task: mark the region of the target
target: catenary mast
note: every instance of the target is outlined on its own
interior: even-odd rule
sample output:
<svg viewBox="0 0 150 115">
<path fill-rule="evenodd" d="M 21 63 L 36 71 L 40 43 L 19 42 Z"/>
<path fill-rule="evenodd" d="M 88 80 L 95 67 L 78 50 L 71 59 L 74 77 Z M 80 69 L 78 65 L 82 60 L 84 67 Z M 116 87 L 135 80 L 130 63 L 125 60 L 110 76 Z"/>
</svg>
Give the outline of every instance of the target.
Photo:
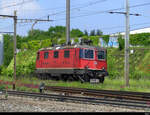
<svg viewBox="0 0 150 115">
<path fill-rule="evenodd" d="M 70 45 L 71 41 L 70 43 L 70 0 L 66 0 L 66 37 L 67 41 L 66 39 L 67 43 L 65 44 Z"/>
</svg>

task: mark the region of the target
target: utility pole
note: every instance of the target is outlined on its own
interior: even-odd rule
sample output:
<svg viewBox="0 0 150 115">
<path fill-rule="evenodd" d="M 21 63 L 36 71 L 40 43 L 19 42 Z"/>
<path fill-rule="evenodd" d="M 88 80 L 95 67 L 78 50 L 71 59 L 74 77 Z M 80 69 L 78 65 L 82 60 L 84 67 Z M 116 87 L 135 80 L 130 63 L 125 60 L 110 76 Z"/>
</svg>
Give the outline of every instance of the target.
<svg viewBox="0 0 150 115">
<path fill-rule="evenodd" d="M 16 28 L 17 20 L 17 16 L 16 15 L 17 11 L 14 11 L 14 16 L 10 15 L 0 15 L 2 17 L 13 18 L 14 20 L 14 33 L 13 31 L 14 35 L 14 74 L 13 78 L 14 80 L 13 85 L 13 89 L 15 89 L 16 75 Z M 13 33 L 11 32 L 6 32 L 9 33 Z"/>
<path fill-rule="evenodd" d="M 13 86 L 13 90 L 15 90 L 16 78 L 16 52 L 17 54 L 16 49 L 16 41 L 17 43 L 16 38 L 16 30 L 17 20 L 17 16 L 16 15 L 17 11 L 15 9 L 14 14 L 14 79 Z"/>
<path fill-rule="evenodd" d="M 125 85 L 127 87 L 129 87 L 129 50 L 130 52 L 129 47 L 129 39 L 130 31 L 129 16 L 132 15 L 137 16 L 141 16 L 141 14 L 135 14 L 129 13 L 129 0 L 126 0 L 126 12 L 108 12 L 112 14 L 115 13 L 120 14 L 124 14 L 126 17 L 126 25 L 125 40 L 125 56 L 124 71 Z"/>
<path fill-rule="evenodd" d="M 126 27 L 125 42 L 125 71 L 124 75 L 126 83 L 126 87 L 129 87 L 129 37 L 130 31 L 129 16 L 129 0 L 126 0 Z"/>
<path fill-rule="evenodd" d="M 31 21 L 37 21 L 35 22 L 42 21 L 51 21 L 53 20 L 49 20 L 49 16 L 48 15 L 48 20 L 36 19 L 17 19 L 17 12 L 15 9 L 14 14 L 14 16 L 10 15 L 0 15 L 0 17 L 2 17 L 13 18 L 14 20 L 14 32 L 0 32 L 1 33 L 14 33 L 14 39 L 13 37 L 14 41 L 14 49 L 13 47 L 14 53 L 14 69 L 13 82 L 13 90 L 15 90 L 16 86 L 15 88 L 16 82 L 16 53 L 17 55 L 16 48 L 16 42 L 17 44 L 16 36 L 17 24 L 17 20 L 25 21 L 23 20 L 28 21 L 28 20 Z M 32 26 L 33 29 L 33 27 L 36 23 Z"/>
<path fill-rule="evenodd" d="M 67 41 L 66 39 L 67 43 L 65 44 L 70 45 L 71 44 L 70 39 L 70 0 L 66 0 L 66 37 Z"/>
</svg>

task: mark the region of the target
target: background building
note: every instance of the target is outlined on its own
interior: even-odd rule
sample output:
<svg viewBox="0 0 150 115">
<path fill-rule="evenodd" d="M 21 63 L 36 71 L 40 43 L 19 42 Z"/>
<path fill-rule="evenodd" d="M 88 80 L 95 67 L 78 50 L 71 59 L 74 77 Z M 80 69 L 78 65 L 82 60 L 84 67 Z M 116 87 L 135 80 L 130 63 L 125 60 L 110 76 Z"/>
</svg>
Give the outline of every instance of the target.
<svg viewBox="0 0 150 115">
<path fill-rule="evenodd" d="M 119 46 L 118 41 L 118 36 L 119 34 L 125 36 L 125 32 L 118 32 L 120 33 L 115 33 L 110 35 L 110 39 L 108 45 L 108 47 L 118 47 Z M 150 33 L 150 28 L 142 28 L 140 29 L 132 30 L 131 29 L 130 34 L 135 34 L 146 33 Z M 100 39 L 102 46 L 106 47 L 106 45 L 102 39 L 101 37 Z"/>
</svg>

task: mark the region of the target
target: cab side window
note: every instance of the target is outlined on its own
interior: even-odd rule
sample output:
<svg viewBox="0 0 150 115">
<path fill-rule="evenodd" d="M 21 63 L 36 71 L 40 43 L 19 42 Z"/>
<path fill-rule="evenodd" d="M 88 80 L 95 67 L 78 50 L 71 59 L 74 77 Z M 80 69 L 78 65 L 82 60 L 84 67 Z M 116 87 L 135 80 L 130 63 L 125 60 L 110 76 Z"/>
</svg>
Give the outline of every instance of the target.
<svg viewBox="0 0 150 115">
<path fill-rule="evenodd" d="M 105 52 L 103 51 L 98 51 L 98 54 L 97 55 L 99 60 L 101 60 L 105 59 Z"/>
<path fill-rule="evenodd" d="M 70 56 L 70 51 L 64 51 L 64 58 L 69 58 Z"/>
<path fill-rule="evenodd" d="M 93 59 L 94 57 L 94 51 L 93 50 L 85 49 L 85 58 Z"/>
<path fill-rule="evenodd" d="M 54 51 L 54 58 L 59 58 L 59 52 L 58 51 Z"/>
<path fill-rule="evenodd" d="M 83 49 L 80 49 L 79 54 L 79 58 L 83 58 L 84 57 L 83 53 Z"/>
<path fill-rule="evenodd" d="M 90 49 L 80 49 L 79 54 L 80 59 L 81 58 L 90 59 L 94 59 L 94 50 Z"/>
<path fill-rule="evenodd" d="M 48 59 L 49 52 L 44 52 L 44 59 Z"/>
</svg>

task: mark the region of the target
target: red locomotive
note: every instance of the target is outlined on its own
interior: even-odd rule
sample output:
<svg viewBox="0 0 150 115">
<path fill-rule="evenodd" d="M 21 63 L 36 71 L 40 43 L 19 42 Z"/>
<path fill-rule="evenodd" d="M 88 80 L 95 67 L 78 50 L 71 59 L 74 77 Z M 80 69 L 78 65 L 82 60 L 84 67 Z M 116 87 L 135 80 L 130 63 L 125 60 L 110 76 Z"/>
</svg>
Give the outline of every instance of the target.
<svg viewBox="0 0 150 115">
<path fill-rule="evenodd" d="M 104 48 L 97 47 L 86 45 L 68 45 L 66 46 L 56 46 L 49 48 L 45 48 L 41 49 L 37 52 L 36 67 L 36 73 L 38 76 L 44 78 L 42 77 L 53 78 L 59 80 L 59 79 L 64 80 L 79 80 L 82 82 L 89 82 L 91 78 L 92 79 L 96 79 L 100 81 L 102 84 L 104 81 L 104 77 L 108 75 L 107 68 L 107 50 Z"/>
</svg>

